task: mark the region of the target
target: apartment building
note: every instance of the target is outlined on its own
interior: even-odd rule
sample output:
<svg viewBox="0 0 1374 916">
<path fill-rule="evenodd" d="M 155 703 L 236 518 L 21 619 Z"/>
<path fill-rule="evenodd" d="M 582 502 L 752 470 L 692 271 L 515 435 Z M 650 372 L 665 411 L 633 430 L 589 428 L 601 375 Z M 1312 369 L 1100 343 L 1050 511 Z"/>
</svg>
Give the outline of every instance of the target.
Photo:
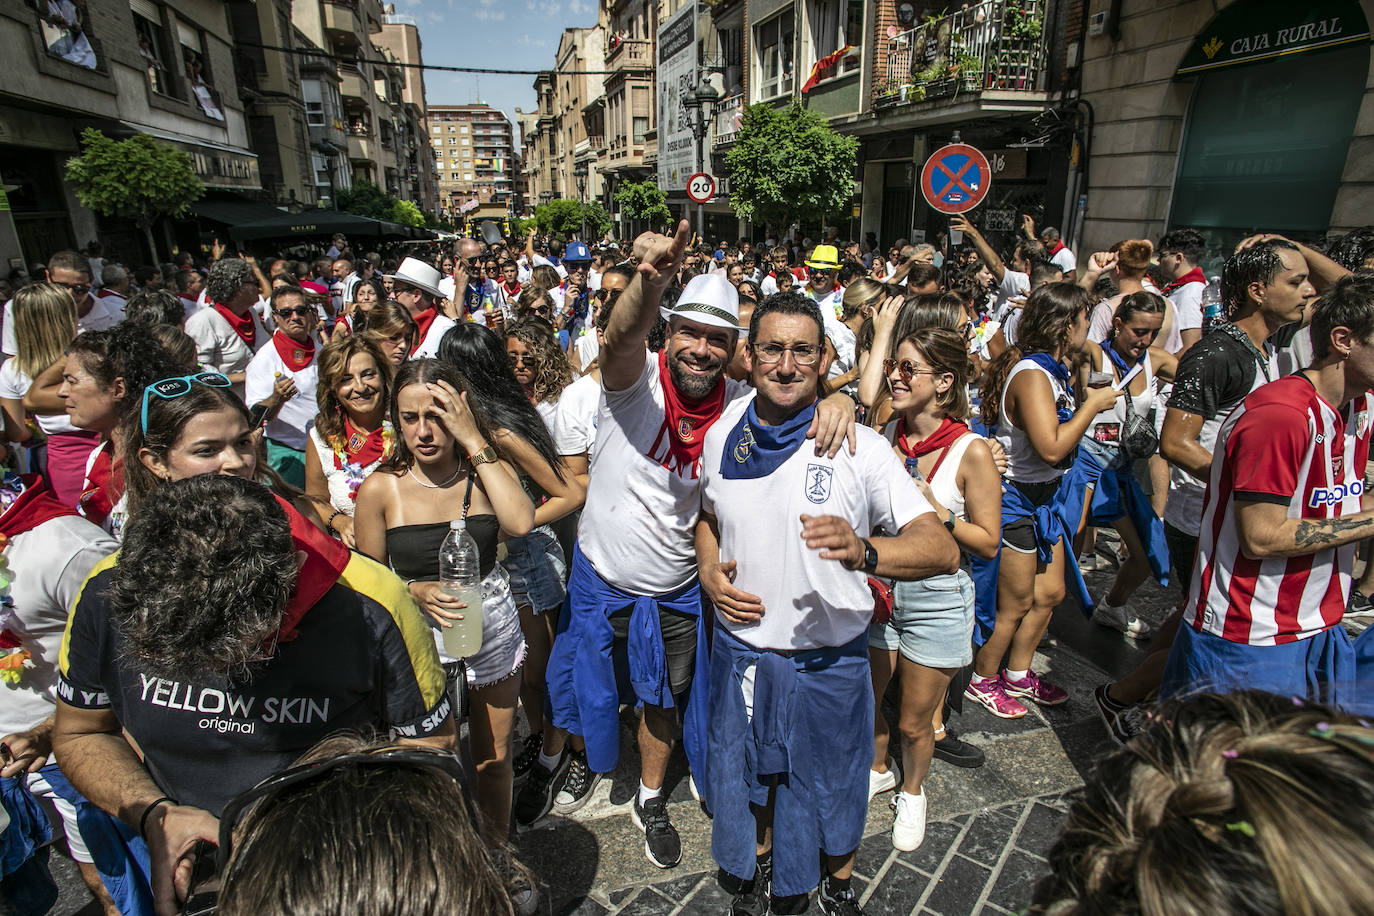
<svg viewBox="0 0 1374 916">
<path fill-rule="evenodd" d="M 437 164 L 437 189 L 440 214 L 454 220 L 479 216 L 503 217 L 509 213 L 515 193 L 515 176 L 517 156 L 512 125 L 504 113 L 481 102 L 465 105 L 429 105 L 428 111 L 429 144 Z"/>
</svg>

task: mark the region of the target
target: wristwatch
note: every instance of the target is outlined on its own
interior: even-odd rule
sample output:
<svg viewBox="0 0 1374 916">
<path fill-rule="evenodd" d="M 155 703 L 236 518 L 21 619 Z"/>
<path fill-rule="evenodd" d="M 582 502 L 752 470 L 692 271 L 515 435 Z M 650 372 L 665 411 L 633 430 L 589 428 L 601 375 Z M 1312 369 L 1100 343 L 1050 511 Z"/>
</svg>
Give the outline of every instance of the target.
<svg viewBox="0 0 1374 916">
<path fill-rule="evenodd" d="M 947 509 L 948 514 L 943 523 L 947 530 L 952 533 L 954 531 L 956 522 L 956 516 L 952 509 Z"/>
<path fill-rule="evenodd" d="M 859 569 L 870 574 L 875 571 L 879 562 L 879 558 L 876 549 L 868 539 L 860 538 L 861 542 L 864 548 L 863 559 Z"/>
<path fill-rule="evenodd" d="M 497 455 L 494 449 L 490 444 L 486 444 L 484 447 L 469 457 L 469 461 L 474 469 L 485 463 L 492 463 L 498 461 Z"/>
</svg>

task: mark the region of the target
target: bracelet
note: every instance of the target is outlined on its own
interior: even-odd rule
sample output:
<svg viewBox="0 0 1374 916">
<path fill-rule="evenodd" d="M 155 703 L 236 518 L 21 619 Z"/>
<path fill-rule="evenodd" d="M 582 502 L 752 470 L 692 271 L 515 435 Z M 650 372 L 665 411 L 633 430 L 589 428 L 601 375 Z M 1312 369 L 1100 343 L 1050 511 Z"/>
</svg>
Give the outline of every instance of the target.
<svg viewBox="0 0 1374 916">
<path fill-rule="evenodd" d="M 164 803 L 177 804 L 174 799 L 168 796 L 162 796 L 149 804 L 144 810 L 140 818 L 139 829 L 139 833 L 140 837 L 147 841 L 146 832 L 146 824 L 150 815 L 156 808 Z"/>
<path fill-rule="evenodd" d="M 326 528 L 331 535 L 338 537 L 339 533 L 333 528 L 333 521 L 339 516 L 345 514 L 342 510 L 336 509 L 331 515 L 326 523 Z"/>
</svg>

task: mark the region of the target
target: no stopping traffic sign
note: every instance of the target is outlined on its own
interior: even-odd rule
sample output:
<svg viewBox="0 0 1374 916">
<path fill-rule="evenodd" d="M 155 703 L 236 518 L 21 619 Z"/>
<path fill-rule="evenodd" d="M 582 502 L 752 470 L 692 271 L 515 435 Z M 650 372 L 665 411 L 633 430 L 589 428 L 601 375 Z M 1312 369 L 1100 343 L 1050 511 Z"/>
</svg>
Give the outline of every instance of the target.
<svg viewBox="0 0 1374 916">
<path fill-rule="evenodd" d="M 957 143 L 946 146 L 935 152 L 927 161 L 921 173 L 921 192 L 931 207 L 944 214 L 960 214 L 975 208 L 986 196 L 990 187 L 991 171 L 987 160 L 979 150 L 966 144 Z"/>
<path fill-rule="evenodd" d="M 708 203 L 714 198 L 716 191 L 716 183 L 713 177 L 705 173 L 695 173 L 689 179 L 686 190 L 687 197 L 693 202 L 701 204 Z"/>
</svg>

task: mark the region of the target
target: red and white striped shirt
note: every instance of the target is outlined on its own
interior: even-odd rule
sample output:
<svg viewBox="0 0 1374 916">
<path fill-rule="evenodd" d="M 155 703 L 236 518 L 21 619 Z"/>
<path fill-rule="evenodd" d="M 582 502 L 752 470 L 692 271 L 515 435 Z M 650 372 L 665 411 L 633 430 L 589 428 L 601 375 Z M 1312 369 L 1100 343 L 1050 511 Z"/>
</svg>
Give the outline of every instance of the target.
<svg viewBox="0 0 1374 916">
<path fill-rule="evenodd" d="M 1220 432 L 1205 497 L 1198 550 L 1183 621 L 1197 630 L 1247 645 L 1276 645 L 1308 638 L 1339 623 L 1348 602 L 1356 545 L 1321 549 L 1309 554 L 1260 560 L 1242 553 L 1236 528 L 1235 501 L 1268 501 L 1286 506 L 1288 518 L 1332 519 L 1360 512 L 1370 440 L 1370 397 L 1362 394 L 1339 411 L 1323 399 L 1302 374 L 1282 378 L 1253 391 L 1227 418 Z"/>
</svg>

